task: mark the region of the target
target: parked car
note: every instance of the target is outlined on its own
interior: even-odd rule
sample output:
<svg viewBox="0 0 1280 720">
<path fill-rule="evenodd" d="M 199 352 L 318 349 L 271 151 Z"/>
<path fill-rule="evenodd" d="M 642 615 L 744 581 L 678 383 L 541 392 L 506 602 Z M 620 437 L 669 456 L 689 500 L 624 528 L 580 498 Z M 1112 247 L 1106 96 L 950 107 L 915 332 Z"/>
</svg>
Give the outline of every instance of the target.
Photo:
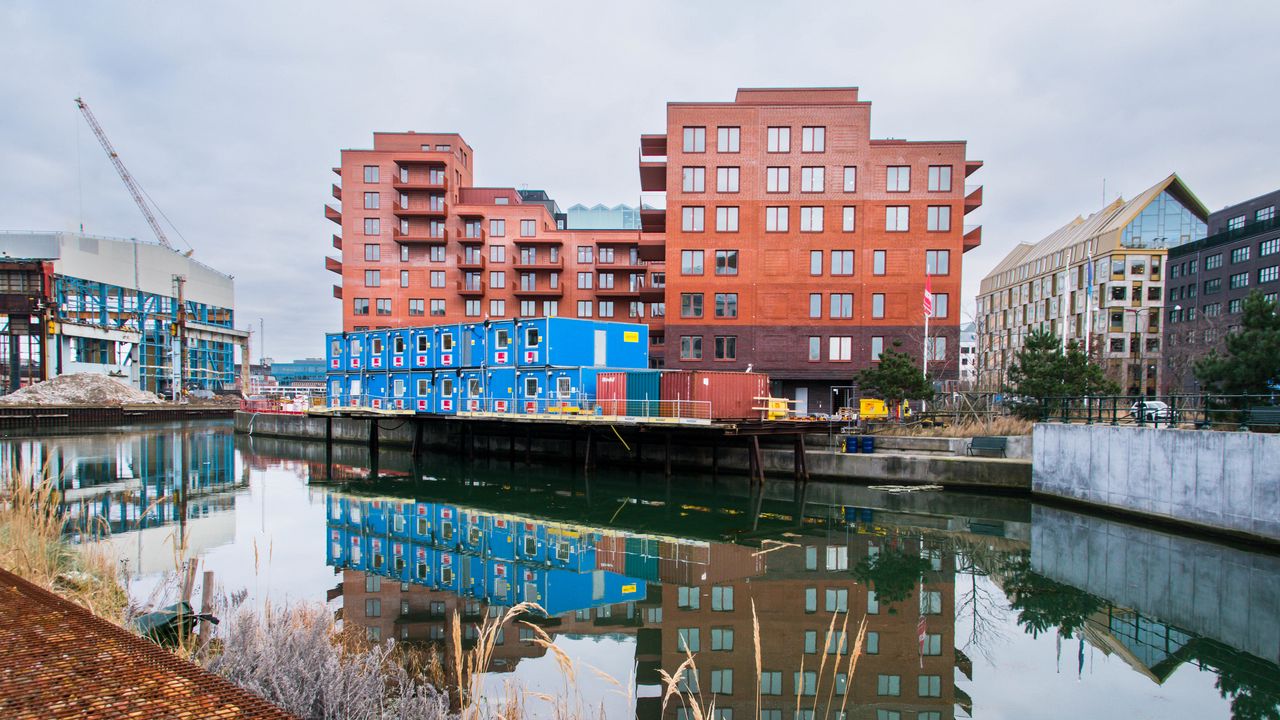
<svg viewBox="0 0 1280 720">
<path fill-rule="evenodd" d="M 1143 422 L 1150 423 L 1171 423 L 1176 420 L 1174 411 L 1165 402 L 1157 400 L 1144 400 L 1135 402 L 1131 407 L 1130 415 L 1136 422 L 1140 417 Z"/>
</svg>

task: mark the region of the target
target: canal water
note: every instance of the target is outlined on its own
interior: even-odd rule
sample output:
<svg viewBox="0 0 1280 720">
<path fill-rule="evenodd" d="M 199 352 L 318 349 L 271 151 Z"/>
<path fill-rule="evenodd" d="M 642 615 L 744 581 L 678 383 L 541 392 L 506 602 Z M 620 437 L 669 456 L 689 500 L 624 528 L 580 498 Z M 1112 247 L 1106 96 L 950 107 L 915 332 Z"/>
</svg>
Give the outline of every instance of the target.
<svg viewBox="0 0 1280 720">
<path fill-rule="evenodd" d="M 874 718 L 878 720 L 940 720 L 948 718 L 1276 718 L 1280 709 L 1280 558 L 1010 498 L 936 492 L 889 493 L 856 486 L 778 482 L 752 493 L 741 478 L 681 477 L 670 483 L 627 467 L 603 468 L 588 480 L 570 470 L 484 460 L 464 464 L 454 459 L 384 451 L 373 462 L 365 448 L 336 446 L 330 465 L 320 444 L 236 436 L 227 422 L 151 426 L 75 436 L 0 441 L 0 468 L 44 468 L 62 478 L 71 528 L 83 536 L 109 536 L 130 576 L 130 592 L 138 601 L 172 599 L 176 566 L 187 556 L 214 572 L 220 593 L 247 592 L 248 603 L 323 603 L 371 639 L 425 644 L 450 642 L 452 613 L 463 615 L 464 646 L 475 640 L 475 623 L 521 600 L 536 600 L 550 615 L 538 622 L 578 667 L 572 701 L 611 717 L 660 718 L 660 669 L 672 673 L 690 652 L 697 659 L 695 685 L 706 701 L 716 695 L 717 718 L 752 718 L 759 687 L 761 718 Z M 485 687 L 497 697 L 509 687 L 561 697 L 566 683 L 552 653 L 530 642 L 526 625 L 504 626 Z M 847 652 L 865 617 L 864 654 L 846 677 Z M 550 707 L 530 695 L 526 705 L 532 716 L 551 716 Z M 664 717 L 693 717 L 672 704 Z"/>
</svg>

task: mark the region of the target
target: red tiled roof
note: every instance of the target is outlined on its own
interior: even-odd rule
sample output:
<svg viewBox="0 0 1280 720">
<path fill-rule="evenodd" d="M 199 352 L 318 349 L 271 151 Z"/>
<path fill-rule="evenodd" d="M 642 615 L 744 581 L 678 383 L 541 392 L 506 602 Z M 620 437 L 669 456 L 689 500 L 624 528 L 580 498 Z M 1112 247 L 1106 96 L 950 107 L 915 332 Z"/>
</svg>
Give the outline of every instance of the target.
<svg viewBox="0 0 1280 720">
<path fill-rule="evenodd" d="M 0 568 L 0 718 L 293 718 L 290 714 L 145 639 L 96 616 L 85 609 Z"/>
</svg>

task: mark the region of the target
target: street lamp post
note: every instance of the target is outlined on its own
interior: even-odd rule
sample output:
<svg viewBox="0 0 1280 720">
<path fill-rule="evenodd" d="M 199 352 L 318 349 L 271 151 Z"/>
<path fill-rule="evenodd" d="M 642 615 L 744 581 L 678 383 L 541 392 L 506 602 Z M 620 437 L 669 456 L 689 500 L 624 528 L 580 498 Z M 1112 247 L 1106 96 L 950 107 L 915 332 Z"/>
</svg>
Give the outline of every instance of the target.
<svg viewBox="0 0 1280 720">
<path fill-rule="evenodd" d="M 1139 325 L 1139 318 L 1146 308 L 1122 308 L 1125 312 L 1134 314 L 1134 331 L 1138 338 L 1138 355 L 1140 371 L 1139 384 L 1139 394 L 1145 397 L 1147 385 L 1146 379 L 1147 367 L 1146 369 L 1144 346 L 1145 340 L 1143 331 Z"/>
</svg>

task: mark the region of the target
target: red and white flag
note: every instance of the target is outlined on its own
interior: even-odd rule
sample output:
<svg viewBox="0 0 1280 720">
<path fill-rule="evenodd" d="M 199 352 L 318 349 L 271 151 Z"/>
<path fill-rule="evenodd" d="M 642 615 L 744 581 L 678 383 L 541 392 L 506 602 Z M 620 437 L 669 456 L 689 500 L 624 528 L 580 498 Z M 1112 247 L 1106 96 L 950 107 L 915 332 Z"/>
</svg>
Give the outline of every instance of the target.
<svg viewBox="0 0 1280 720">
<path fill-rule="evenodd" d="M 931 291 L 931 284 L 930 277 L 926 275 L 923 303 L 923 310 L 926 317 L 933 317 L 933 295 Z"/>
</svg>

